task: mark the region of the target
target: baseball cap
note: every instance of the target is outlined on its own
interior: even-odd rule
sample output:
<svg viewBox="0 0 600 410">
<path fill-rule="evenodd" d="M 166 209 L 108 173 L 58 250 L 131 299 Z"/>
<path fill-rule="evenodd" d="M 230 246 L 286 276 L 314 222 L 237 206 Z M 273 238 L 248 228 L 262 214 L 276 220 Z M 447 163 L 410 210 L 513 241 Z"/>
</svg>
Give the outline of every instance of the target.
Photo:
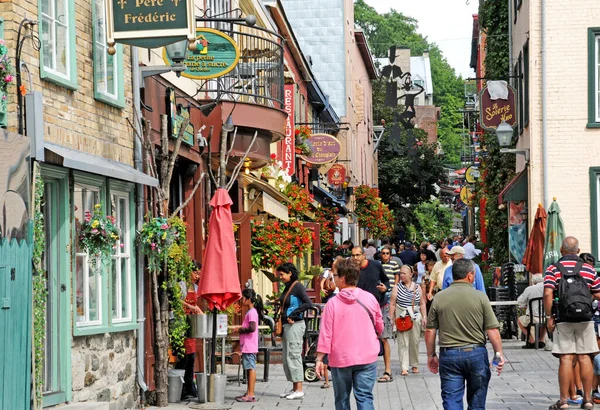
<svg viewBox="0 0 600 410">
<path fill-rule="evenodd" d="M 405 247 L 409 248 L 412 247 L 412 243 L 408 241 L 407 241 L 403 244 L 405 244 Z"/>
<path fill-rule="evenodd" d="M 459 246 L 453 246 L 451 250 L 447 251 L 447 255 L 449 255 L 460 254 L 465 255 L 465 251 L 463 247 Z"/>
</svg>

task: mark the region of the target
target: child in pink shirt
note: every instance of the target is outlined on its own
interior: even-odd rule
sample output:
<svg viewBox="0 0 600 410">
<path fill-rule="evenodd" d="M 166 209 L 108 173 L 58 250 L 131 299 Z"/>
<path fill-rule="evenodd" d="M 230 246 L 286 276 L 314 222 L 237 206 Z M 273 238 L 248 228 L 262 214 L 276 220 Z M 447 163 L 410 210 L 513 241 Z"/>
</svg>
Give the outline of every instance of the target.
<svg viewBox="0 0 600 410">
<path fill-rule="evenodd" d="M 249 309 L 245 316 L 242 326 L 237 330 L 240 334 L 240 345 L 242 356 L 242 364 L 244 369 L 247 373 L 247 391 L 244 395 L 236 397 L 236 401 L 243 402 L 256 402 L 254 390 L 256 381 L 256 358 L 258 351 L 258 326 L 262 318 L 263 306 L 261 297 L 252 289 L 244 289 L 242 292 L 242 305 Z"/>
</svg>

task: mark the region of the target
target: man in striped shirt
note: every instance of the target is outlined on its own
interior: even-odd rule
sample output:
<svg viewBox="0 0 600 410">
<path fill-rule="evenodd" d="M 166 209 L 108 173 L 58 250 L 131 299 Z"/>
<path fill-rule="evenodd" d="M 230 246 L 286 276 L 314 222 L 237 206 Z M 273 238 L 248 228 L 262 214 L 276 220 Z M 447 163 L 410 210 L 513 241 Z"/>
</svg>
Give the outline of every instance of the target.
<svg viewBox="0 0 600 410">
<path fill-rule="evenodd" d="M 385 304 L 381 309 L 384 322 L 384 330 L 381 335 L 384 353 L 383 355 L 385 368 L 384 374 L 378 380 L 378 382 L 389 382 L 393 380 L 391 371 L 390 348 L 388 340 L 394 337 L 393 332 L 393 323 L 389 316 L 389 311 L 390 297 L 394 286 L 397 282 L 401 265 L 396 260 L 392 258 L 392 246 L 385 244 L 380 252 L 382 268 L 389 279 L 390 286 L 389 286 L 385 296 Z"/>
<path fill-rule="evenodd" d="M 600 299 L 600 280 L 592 266 L 582 261 L 578 256 L 580 251 L 577 238 L 570 236 L 564 239 L 560 249 L 562 257 L 558 262 L 548 267 L 546 271 L 544 283 L 544 306 L 548 331 L 552 332 L 556 326 L 557 330 L 554 334 L 552 354 L 560 358 L 558 374 L 559 378 L 560 398 L 550 409 L 569 409 L 568 401 L 570 384 L 573 379 L 573 372 L 575 360 L 579 363 L 584 395 L 581 409 L 593 409 L 593 404 L 590 396 L 594 378 L 592 361 L 591 357 L 598 353 L 598 347 L 595 334 L 593 321 L 573 322 L 563 322 L 555 323 L 556 319 L 553 310 L 553 300 L 558 296 L 562 274 L 557 265 L 562 265 L 569 274 L 573 272 L 578 262 L 582 263 L 579 273 L 586 283 L 594 298 Z"/>
</svg>

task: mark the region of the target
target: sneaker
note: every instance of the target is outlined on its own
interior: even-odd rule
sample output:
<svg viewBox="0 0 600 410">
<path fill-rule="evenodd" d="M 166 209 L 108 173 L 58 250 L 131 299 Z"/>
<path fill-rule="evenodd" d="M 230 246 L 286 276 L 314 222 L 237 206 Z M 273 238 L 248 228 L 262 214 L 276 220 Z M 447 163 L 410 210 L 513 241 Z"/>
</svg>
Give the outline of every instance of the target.
<svg viewBox="0 0 600 410">
<path fill-rule="evenodd" d="M 302 391 L 295 391 L 285 397 L 289 400 L 301 399 L 304 397 L 305 393 Z"/>
<path fill-rule="evenodd" d="M 600 404 L 600 392 L 593 392 L 592 397 L 593 402 L 596 404 Z"/>
<path fill-rule="evenodd" d="M 581 405 L 583 400 L 583 398 L 582 397 L 578 395 L 575 399 L 569 398 L 567 401 L 569 405 Z"/>
<path fill-rule="evenodd" d="M 292 389 L 288 389 L 290 390 L 285 390 L 280 394 L 280 398 L 285 398 L 294 393 L 294 390 Z"/>
</svg>

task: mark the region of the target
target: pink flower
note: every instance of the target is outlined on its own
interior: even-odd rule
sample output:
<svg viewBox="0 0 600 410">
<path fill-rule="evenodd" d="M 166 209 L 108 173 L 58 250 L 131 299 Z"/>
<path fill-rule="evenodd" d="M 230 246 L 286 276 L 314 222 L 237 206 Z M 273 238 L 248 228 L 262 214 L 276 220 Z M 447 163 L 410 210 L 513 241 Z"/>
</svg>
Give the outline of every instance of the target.
<svg viewBox="0 0 600 410">
<path fill-rule="evenodd" d="M 120 245 L 121 248 L 124 248 L 125 245 L 122 243 Z"/>
<path fill-rule="evenodd" d="M 169 228 L 168 224 L 164 223 L 166 224 L 163 224 L 161 225 L 161 229 L 165 230 Z"/>
<path fill-rule="evenodd" d="M 13 81 L 13 76 L 9 74 L 5 76 L 4 81 L 7 83 L 9 83 Z"/>
<path fill-rule="evenodd" d="M 151 250 L 155 250 L 156 248 L 156 243 L 151 243 Z"/>
<path fill-rule="evenodd" d="M 97 234 L 99 232 L 98 229 L 93 229 L 89 232 L 92 234 Z"/>
</svg>

